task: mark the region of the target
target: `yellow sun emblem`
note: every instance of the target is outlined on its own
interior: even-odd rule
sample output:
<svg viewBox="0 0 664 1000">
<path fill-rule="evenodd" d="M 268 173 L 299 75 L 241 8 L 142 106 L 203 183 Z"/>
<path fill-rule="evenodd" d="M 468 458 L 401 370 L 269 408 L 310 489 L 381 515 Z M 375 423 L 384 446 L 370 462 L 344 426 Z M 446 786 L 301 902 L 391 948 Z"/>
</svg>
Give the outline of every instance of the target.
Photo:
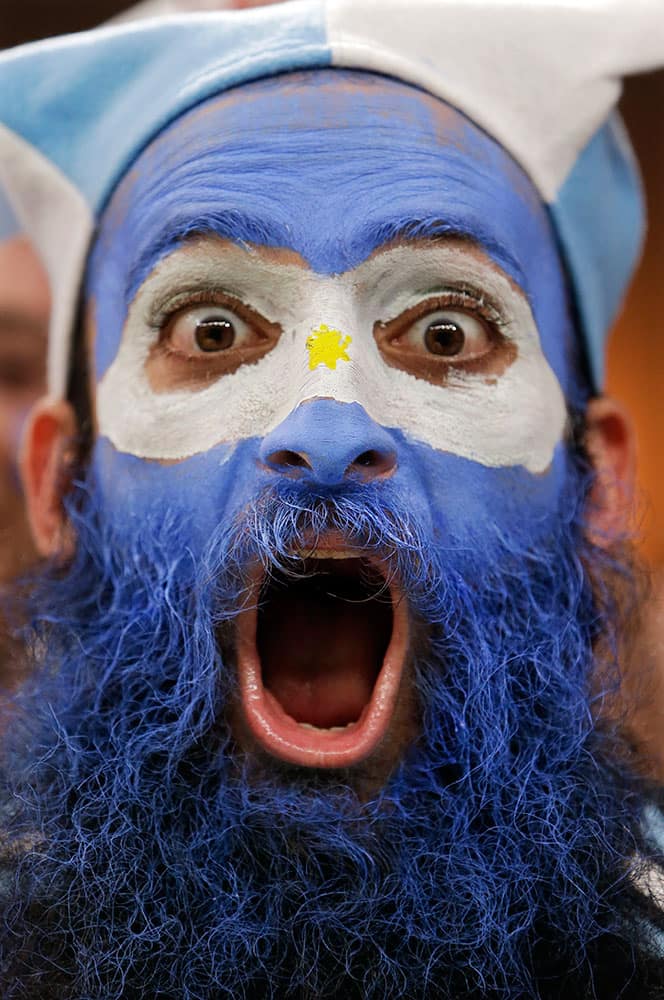
<svg viewBox="0 0 664 1000">
<path fill-rule="evenodd" d="M 320 324 L 306 340 L 306 346 L 309 351 L 309 369 L 313 370 L 322 363 L 332 370 L 336 369 L 337 360 L 350 361 L 347 350 L 352 340 L 350 335 L 344 336 L 339 330 L 331 328 L 324 324 Z"/>
</svg>

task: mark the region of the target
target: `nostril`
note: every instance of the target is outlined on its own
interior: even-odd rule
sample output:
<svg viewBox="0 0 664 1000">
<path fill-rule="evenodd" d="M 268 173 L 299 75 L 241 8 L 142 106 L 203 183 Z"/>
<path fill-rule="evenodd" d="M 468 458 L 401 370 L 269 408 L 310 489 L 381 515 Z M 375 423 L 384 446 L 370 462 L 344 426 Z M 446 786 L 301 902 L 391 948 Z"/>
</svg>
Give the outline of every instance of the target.
<svg viewBox="0 0 664 1000">
<path fill-rule="evenodd" d="M 345 476 L 356 474 L 364 478 L 375 478 L 388 475 L 396 468 L 396 456 L 394 452 L 375 449 L 369 449 L 361 453 L 350 463 L 345 472 Z"/>
<path fill-rule="evenodd" d="M 299 452 L 287 449 L 283 449 L 272 452 L 266 459 L 267 464 L 273 467 L 281 469 L 292 469 L 305 468 L 311 470 L 312 467 L 306 455 Z"/>
</svg>

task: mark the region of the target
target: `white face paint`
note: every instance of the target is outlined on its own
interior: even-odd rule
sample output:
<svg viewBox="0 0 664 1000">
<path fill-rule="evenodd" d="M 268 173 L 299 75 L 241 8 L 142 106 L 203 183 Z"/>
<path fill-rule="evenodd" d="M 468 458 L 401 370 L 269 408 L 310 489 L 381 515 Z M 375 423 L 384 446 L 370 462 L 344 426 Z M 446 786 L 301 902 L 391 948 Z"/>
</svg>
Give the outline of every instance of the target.
<svg viewBox="0 0 664 1000">
<path fill-rule="evenodd" d="M 338 276 L 319 275 L 296 263 L 274 263 L 275 251 L 268 256 L 209 237 L 179 249 L 163 260 L 143 283 L 129 309 L 118 353 L 97 388 L 98 429 L 119 451 L 154 460 L 180 460 L 224 442 L 232 444 L 249 437 L 265 437 L 300 403 L 318 396 L 359 403 L 378 424 L 400 430 L 438 450 L 449 452 L 491 467 L 523 466 L 535 474 L 546 470 L 566 427 L 566 409 L 562 390 L 543 353 L 532 312 L 523 294 L 483 254 L 457 243 L 408 244 L 377 253 L 356 268 Z M 438 385 L 387 364 L 373 335 L 376 324 L 390 322 L 418 303 L 446 292 L 473 289 L 496 309 L 501 319 L 501 336 L 514 347 L 515 359 L 500 372 L 473 374 L 451 365 L 445 385 Z M 277 343 L 265 356 L 198 388 L 153 389 L 146 371 L 149 355 L 159 340 L 163 316 L 192 298 L 191 310 L 198 308 L 205 293 L 232 296 L 282 330 Z M 348 359 L 340 358 L 334 368 L 317 363 L 311 338 L 323 325 L 340 332 Z"/>
</svg>

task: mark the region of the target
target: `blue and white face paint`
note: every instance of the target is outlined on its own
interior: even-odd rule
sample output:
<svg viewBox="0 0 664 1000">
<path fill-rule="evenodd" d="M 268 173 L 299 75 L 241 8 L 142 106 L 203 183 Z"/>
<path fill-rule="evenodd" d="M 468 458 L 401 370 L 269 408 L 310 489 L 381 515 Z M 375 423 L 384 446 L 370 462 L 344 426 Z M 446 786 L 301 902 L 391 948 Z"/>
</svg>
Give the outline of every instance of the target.
<svg viewBox="0 0 664 1000">
<path fill-rule="evenodd" d="M 178 541 L 196 552 L 221 521 L 235 518 L 255 497 L 287 477 L 318 493 L 357 483 L 387 484 L 432 536 L 480 548 L 505 531 L 531 541 L 559 499 L 565 476 L 566 395 L 574 385 L 571 326 L 563 277 L 548 219 L 532 186 L 504 151 L 459 114 L 413 88 L 381 78 L 331 71 L 253 84 L 206 103 L 173 124 L 143 153 L 109 202 L 92 256 L 86 289 L 95 327 L 97 445 L 95 459 L 106 501 L 142 518 L 158 503 L 186 516 L 192 536 Z M 263 715 L 251 731 L 268 750 L 292 762 L 346 766 L 375 749 L 387 732 L 405 658 L 407 622 L 386 654 L 385 685 L 377 681 L 362 740 L 327 732 L 324 738 L 277 733 L 278 721 Z M 256 663 L 245 669 L 244 699 L 249 704 L 261 683 Z M 344 538 L 324 545 L 326 559 L 350 556 Z"/>
<path fill-rule="evenodd" d="M 173 252 L 157 266 L 131 303 L 118 355 L 100 382 L 97 403 L 98 429 L 119 451 L 154 460 L 181 460 L 223 444 L 272 434 L 300 404 L 319 398 L 359 404 L 377 425 L 393 427 L 430 446 L 492 467 L 523 466 L 534 474 L 546 471 L 565 429 L 566 413 L 563 392 L 543 352 L 533 314 L 523 294 L 485 257 L 454 239 L 382 250 L 343 275 L 320 275 L 305 266 L 266 260 L 259 249 L 246 249 L 208 237 Z"/>
</svg>

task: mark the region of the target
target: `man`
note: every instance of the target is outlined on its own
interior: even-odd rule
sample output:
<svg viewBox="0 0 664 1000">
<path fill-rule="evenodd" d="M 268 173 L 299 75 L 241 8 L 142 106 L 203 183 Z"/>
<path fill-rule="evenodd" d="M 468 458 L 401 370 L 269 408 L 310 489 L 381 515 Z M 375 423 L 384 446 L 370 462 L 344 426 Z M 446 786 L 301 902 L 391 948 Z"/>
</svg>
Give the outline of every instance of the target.
<svg viewBox="0 0 664 1000">
<path fill-rule="evenodd" d="M 633 594 L 625 532 L 631 465 L 630 429 L 617 406 L 595 394 L 601 379 L 601 341 L 636 255 L 639 199 L 628 151 L 615 123 L 601 125 L 616 95 L 618 70 L 654 64 L 664 53 L 656 5 L 625 9 L 593 55 L 603 8 L 413 3 L 294 5 L 242 15 L 182 18 L 32 47 L 0 64 L 0 163 L 55 279 L 50 398 L 34 411 L 23 468 L 35 539 L 50 565 L 32 591 L 36 674 L 16 704 L 5 751 L 3 997 L 655 997 L 663 994 L 658 793 L 638 779 L 615 719 L 622 632 Z M 59 84 L 19 106 L 38 70 Z M 71 340 L 83 268 L 81 322 Z"/>
<path fill-rule="evenodd" d="M 19 231 L 14 214 L 0 192 L 0 588 L 20 572 L 25 572 L 35 554 L 27 520 L 18 470 L 18 447 L 21 429 L 30 407 L 45 392 L 46 346 L 50 297 L 47 278 L 38 258 L 23 235 Z M 15 681 L 18 666 L 15 649 L 0 625 L 0 686 L 9 686 Z"/>
</svg>

